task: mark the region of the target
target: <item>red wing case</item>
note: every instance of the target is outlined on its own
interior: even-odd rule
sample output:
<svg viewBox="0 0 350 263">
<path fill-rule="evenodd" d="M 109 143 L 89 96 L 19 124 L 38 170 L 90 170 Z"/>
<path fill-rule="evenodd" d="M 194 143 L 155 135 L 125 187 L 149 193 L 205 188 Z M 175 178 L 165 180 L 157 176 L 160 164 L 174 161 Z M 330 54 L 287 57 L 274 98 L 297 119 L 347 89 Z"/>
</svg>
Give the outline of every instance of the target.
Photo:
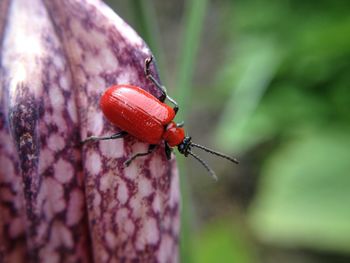
<svg viewBox="0 0 350 263">
<path fill-rule="evenodd" d="M 157 144 L 162 140 L 162 136 L 164 132 L 164 127 L 174 119 L 175 113 L 173 109 L 166 104 L 161 102 L 155 97 L 149 93 L 138 87 L 130 85 L 116 85 L 107 89 L 101 98 L 100 105 L 105 116 L 109 121 L 122 130 L 127 132 L 142 141 L 152 144 Z"/>
</svg>

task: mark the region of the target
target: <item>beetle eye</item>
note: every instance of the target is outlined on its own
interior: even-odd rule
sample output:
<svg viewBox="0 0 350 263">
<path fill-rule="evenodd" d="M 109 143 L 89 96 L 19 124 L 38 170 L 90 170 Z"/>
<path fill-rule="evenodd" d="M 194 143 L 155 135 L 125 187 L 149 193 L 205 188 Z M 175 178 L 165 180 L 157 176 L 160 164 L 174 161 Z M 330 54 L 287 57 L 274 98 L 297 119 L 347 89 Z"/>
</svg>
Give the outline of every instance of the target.
<svg viewBox="0 0 350 263">
<path fill-rule="evenodd" d="M 184 143 L 182 143 L 178 145 L 178 151 L 181 153 L 183 153 L 185 148 Z"/>
<path fill-rule="evenodd" d="M 184 143 L 184 144 L 188 144 L 191 140 L 191 137 L 187 136 L 186 138 L 185 136 Z"/>
</svg>

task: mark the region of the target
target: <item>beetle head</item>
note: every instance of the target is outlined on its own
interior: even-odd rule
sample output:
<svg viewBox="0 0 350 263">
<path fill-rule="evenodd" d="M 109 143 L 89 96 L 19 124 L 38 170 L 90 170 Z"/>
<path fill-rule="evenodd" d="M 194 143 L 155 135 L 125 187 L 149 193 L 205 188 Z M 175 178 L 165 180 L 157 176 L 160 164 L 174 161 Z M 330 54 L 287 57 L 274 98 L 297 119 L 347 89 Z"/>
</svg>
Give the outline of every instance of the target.
<svg viewBox="0 0 350 263">
<path fill-rule="evenodd" d="M 187 136 L 183 139 L 182 143 L 180 143 L 177 147 L 179 152 L 187 157 L 191 149 L 191 137 Z"/>
<path fill-rule="evenodd" d="M 212 176 L 213 178 L 217 180 L 217 177 L 215 173 L 209 166 L 207 163 L 194 153 L 191 150 L 192 146 L 203 150 L 210 153 L 226 159 L 232 162 L 237 163 L 238 163 L 238 160 L 221 153 L 208 148 L 198 144 L 193 143 L 190 136 L 186 136 L 183 140 L 177 147 L 179 152 L 185 156 L 191 155 L 193 157 L 203 165 Z"/>
</svg>

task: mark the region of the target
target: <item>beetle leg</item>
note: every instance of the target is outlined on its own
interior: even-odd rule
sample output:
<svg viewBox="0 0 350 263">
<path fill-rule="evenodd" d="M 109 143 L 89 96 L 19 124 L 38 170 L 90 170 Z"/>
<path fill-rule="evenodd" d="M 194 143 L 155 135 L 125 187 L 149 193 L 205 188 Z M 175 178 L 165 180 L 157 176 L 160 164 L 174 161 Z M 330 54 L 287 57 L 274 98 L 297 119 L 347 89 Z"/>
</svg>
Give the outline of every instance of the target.
<svg viewBox="0 0 350 263">
<path fill-rule="evenodd" d="M 153 60 L 153 56 L 146 58 L 144 71 L 147 78 L 151 80 L 156 87 L 161 91 L 162 95 L 160 99 L 161 102 L 164 102 L 165 99 L 168 99 L 173 105 L 174 103 L 174 108 L 175 114 L 176 114 L 179 108 L 177 102 L 167 94 L 166 88 L 159 83 L 153 76 L 150 71 L 150 64 L 151 64 Z"/>
<path fill-rule="evenodd" d="M 182 122 L 176 124 L 177 127 L 181 127 L 180 128 L 184 126 L 184 121 L 180 121 Z"/>
<path fill-rule="evenodd" d="M 168 161 L 169 159 L 170 161 L 171 157 L 172 149 L 166 141 L 165 143 L 165 153 Z"/>
<path fill-rule="evenodd" d="M 126 134 L 127 136 L 127 132 L 123 131 L 121 132 L 120 132 L 110 136 L 99 137 L 95 136 L 91 136 L 82 141 L 81 144 L 87 143 L 90 142 L 98 141 L 103 140 L 111 140 L 121 138 L 125 136 Z"/>
<path fill-rule="evenodd" d="M 139 157 L 145 156 L 152 153 L 157 147 L 159 145 L 154 144 L 150 144 L 152 145 L 149 145 L 148 151 L 143 153 L 138 153 L 132 156 L 124 162 L 125 167 L 126 166 L 129 166 L 131 162 L 135 159 Z"/>
</svg>

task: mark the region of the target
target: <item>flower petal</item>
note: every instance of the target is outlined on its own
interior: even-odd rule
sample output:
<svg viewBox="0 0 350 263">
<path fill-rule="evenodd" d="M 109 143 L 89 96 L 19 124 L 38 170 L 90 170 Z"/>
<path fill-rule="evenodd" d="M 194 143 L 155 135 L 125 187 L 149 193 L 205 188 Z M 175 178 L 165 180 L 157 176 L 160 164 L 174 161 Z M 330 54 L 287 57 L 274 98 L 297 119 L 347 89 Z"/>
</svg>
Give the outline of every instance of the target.
<svg viewBox="0 0 350 263">
<path fill-rule="evenodd" d="M 140 260 L 144 262 L 176 262 L 179 225 L 178 202 L 178 178 L 174 164 L 170 165 L 161 149 L 150 156 L 135 161 L 128 168 L 124 168 L 123 163 L 130 154 L 146 150 L 148 146 L 132 138 L 126 138 L 113 141 L 105 141 L 85 147 L 83 152 L 87 200 L 92 242 L 95 262 L 106 262 L 110 260 Z M 70 63 L 76 89 L 82 130 L 81 134 L 83 138 L 89 135 L 103 135 L 116 133 L 116 129 L 103 118 L 98 101 L 101 94 L 109 85 L 127 83 L 140 86 L 156 95 L 160 95 L 156 88 L 144 76 L 144 60 L 151 55 L 145 44 L 128 25 L 100 1 L 61 1 L 55 0 L 45 1 L 64 45 Z"/>
<path fill-rule="evenodd" d="M 150 55 L 148 48 L 131 28 L 101 2 L 93 0 L 45 0 L 45 6 L 41 0 L 12 0 L 8 10 L 8 0 L 0 2 L 0 37 L 3 41 L 1 53 L 0 126 L 0 166 L 4 167 L 0 172 L 0 261 L 21 262 L 33 261 L 70 262 L 88 262 L 92 260 L 91 253 L 95 262 L 134 260 L 145 262 L 176 262 L 178 250 L 179 214 L 179 199 L 178 176 L 174 160 L 167 162 L 162 147 L 150 156 L 135 160 L 127 169 L 122 164 L 130 154 L 145 150 L 148 146 L 131 137 L 88 145 L 83 147 L 83 166 L 81 159 L 79 141 L 89 135 L 104 135 L 114 133 L 118 130 L 105 120 L 99 108 L 99 97 L 103 90 L 113 84 L 127 83 L 138 85 L 159 97 L 160 93 L 145 77 L 143 71 L 144 59 Z"/>
<path fill-rule="evenodd" d="M 41 1 L 12 0 L 7 16 L 7 22 L 1 56 L 3 75 L 1 103 L 3 116 L 1 134 L 1 166 L 8 168 L 0 173 L 1 184 L 9 194 L 12 200 L 5 201 L 3 194 L 1 201 L 10 212 L 5 216 L 0 228 L 5 237 L 4 261 L 15 262 L 25 262 L 29 260 L 22 254 L 27 254 L 32 262 L 42 262 L 49 258 L 54 262 L 64 262 L 89 261 L 88 225 L 85 210 L 80 148 L 76 145 L 79 138 L 79 126 L 69 66 L 44 5 Z"/>
</svg>

